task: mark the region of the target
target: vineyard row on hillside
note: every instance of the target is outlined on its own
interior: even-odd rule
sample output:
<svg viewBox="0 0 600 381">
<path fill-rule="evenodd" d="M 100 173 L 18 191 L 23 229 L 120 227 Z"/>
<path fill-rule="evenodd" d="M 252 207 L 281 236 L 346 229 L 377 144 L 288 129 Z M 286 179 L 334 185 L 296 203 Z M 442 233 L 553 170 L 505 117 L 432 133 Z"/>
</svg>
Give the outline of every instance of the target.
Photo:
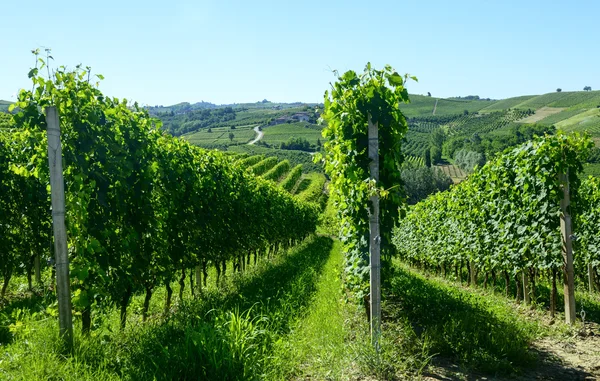
<svg viewBox="0 0 600 381">
<path fill-rule="evenodd" d="M 4 282 L 3 293 L 12 275 L 23 271 L 31 275 L 33 264 L 50 258 L 51 228 L 46 127 L 45 117 L 40 111 L 49 106 L 57 106 L 61 119 L 68 242 L 74 308 L 82 314 L 83 331 L 91 329 L 91 307 L 115 304 L 121 308 L 122 326 L 126 321 L 127 307 L 134 293 L 142 292 L 146 294 L 143 312 L 145 318 L 150 298 L 159 285 L 167 287 L 167 310 L 172 296 L 171 282 L 178 279 L 182 285 L 187 273 L 195 269 L 203 272 L 206 282 L 206 265 L 215 264 L 218 276 L 230 260 L 241 270 L 250 262 L 250 255 L 259 256 L 302 239 L 315 230 L 318 214 L 316 205 L 300 201 L 273 183 L 256 177 L 242 165 L 258 159 L 248 158 L 236 163 L 223 153 L 205 151 L 184 141 L 160 132 L 160 123 L 139 107 L 103 95 L 97 87 L 85 80 L 89 73 L 79 68 L 75 71 L 57 70 L 53 80 L 47 80 L 33 73 L 34 89 L 19 93 L 17 105 L 19 112 L 13 115 L 15 131 L 0 135 L 0 225 L 3 233 L 0 237 L 0 273 Z M 252 167 L 266 171 L 265 159 Z"/>
</svg>

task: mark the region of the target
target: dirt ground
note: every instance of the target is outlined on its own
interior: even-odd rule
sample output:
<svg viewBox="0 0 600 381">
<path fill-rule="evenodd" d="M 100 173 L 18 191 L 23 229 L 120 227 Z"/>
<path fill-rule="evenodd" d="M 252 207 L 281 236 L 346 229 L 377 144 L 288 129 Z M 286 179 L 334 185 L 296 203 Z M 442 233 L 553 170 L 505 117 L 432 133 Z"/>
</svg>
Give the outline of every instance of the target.
<svg viewBox="0 0 600 381">
<path fill-rule="evenodd" d="M 600 380 L 600 325 L 593 323 L 587 323 L 576 335 L 564 338 L 546 337 L 533 343 L 530 350 L 537 354 L 539 359 L 537 367 L 526 371 L 524 374 L 512 377 L 500 377 L 486 376 L 465 371 L 458 366 L 441 359 L 436 359 L 422 377 L 422 380 L 430 381 L 463 380 L 473 381 L 478 380 L 506 380 L 529 381 L 537 380 L 558 381 L 583 381 Z"/>
<path fill-rule="evenodd" d="M 534 114 L 518 121 L 520 123 L 535 123 L 549 116 L 560 112 L 566 109 L 567 108 L 547 107 L 543 107 L 537 110 L 536 109 L 535 114 Z"/>
</svg>

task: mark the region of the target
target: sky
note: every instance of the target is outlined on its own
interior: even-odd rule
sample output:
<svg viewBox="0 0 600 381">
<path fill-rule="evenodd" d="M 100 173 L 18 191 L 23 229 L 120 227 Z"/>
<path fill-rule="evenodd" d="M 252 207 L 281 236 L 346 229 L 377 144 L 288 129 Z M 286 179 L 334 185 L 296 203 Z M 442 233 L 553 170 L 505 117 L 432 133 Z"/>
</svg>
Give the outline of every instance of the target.
<svg viewBox="0 0 600 381">
<path fill-rule="evenodd" d="M 182 0 L 158 1 L 152 0 L 52 1 L 30 0 L 26 8 L 18 2 L 8 2 L 0 6 L 0 99 L 14 101 L 18 89 L 31 86 L 27 73 L 35 62 L 30 50 L 50 48 L 54 59 L 50 65 L 73 67 L 80 63 L 106 78 L 99 87 L 105 94 L 150 105 L 168 105 L 180 102 L 245 103 L 266 99 L 279 102 L 322 102 L 324 93 L 335 79 L 333 71 L 362 70 L 368 61 L 378 68 L 390 63 L 400 74 L 409 73 L 419 79 L 407 83 L 408 93 L 442 97 L 475 95 L 495 99 L 551 92 L 560 87 L 563 91 L 582 90 L 585 85 L 600 90 L 600 27 L 597 23 L 600 5 L 597 0 L 442 1 L 402 0 L 378 1 L 330 0 L 276 1 Z"/>
</svg>

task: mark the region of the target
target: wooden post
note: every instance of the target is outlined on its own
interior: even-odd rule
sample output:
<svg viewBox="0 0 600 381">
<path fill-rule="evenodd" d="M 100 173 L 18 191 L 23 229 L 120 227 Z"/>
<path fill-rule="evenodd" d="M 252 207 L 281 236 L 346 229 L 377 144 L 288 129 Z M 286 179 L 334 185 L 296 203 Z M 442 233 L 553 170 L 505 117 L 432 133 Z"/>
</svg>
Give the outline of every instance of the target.
<svg viewBox="0 0 600 381">
<path fill-rule="evenodd" d="M 202 266 L 198 265 L 195 267 L 195 271 L 196 285 L 198 293 L 201 294 L 202 292 L 201 273 L 201 267 Z"/>
<path fill-rule="evenodd" d="M 41 271 L 40 256 L 39 254 L 34 257 L 34 263 L 35 277 L 36 283 L 39 287 L 40 286 L 42 285 L 41 276 Z"/>
<path fill-rule="evenodd" d="M 371 341 L 376 350 L 379 351 L 379 340 L 381 333 L 381 312 L 380 265 L 380 244 L 381 240 L 380 236 L 379 217 L 379 196 L 375 194 L 370 197 L 372 208 L 369 219 L 370 233 L 370 301 L 371 333 Z M 368 154 L 370 161 L 369 165 L 371 178 L 377 182 L 379 181 L 379 166 L 378 143 L 378 123 L 373 124 L 369 115 L 368 126 Z"/>
<path fill-rule="evenodd" d="M 523 289 L 524 303 L 527 305 L 531 304 L 531 299 L 528 274 L 527 273 L 527 269 L 523 269 L 521 275 L 522 273 Z"/>
<path fill-rule="evenodd" d="M 65 202 L 64 183 L 62 165 L 62 152 L 60 136 L 59 116 L 56 107 L 47 107 L 45 110 L 46 114 L 48 141 L 48 156 L 50 172 L 51 198 L 56 268 L 56 279 L 60 335 L 66 350 L 71 350 L 73 343 L 73 336 L 69 266 L 65 220 Z"/>
<path fill-rule="evenodd" d="M 595 276 L 593 267 L 591 263 L 589 264 L 588 265 L 588 275 L 589 291 L 590 293 L 594 292 L 595 288 Z"/>
<path fill-rule="evenodd" d="M 565 315 L 565 320 L 567 324 L 574 324 L 576 320 L 576 308 L 574 292 L 574 270 L 572 246 L 572 234 L 571 217 L 568 209 L 570 202 L 570 194 L 568 178 L 568 172 L 560 174 L 560 181 L 563 192 L 563 198 L 560 203 L 561 211 L 560 223 L 562 240 L 562 251 L 564 263 L 563 279 L 564 291 Z"/>
</svg>

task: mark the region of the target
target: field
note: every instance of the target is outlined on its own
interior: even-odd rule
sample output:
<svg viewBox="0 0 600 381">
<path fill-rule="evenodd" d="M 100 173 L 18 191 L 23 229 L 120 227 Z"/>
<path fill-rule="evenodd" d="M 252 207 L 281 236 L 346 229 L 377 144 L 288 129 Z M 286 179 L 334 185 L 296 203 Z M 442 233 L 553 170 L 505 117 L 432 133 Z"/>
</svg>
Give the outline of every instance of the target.
<svg viewBox="0 0 600 381">
<path fill-rule="evenodd" d="M 455 165 L 451 164 L 445 164 L 441 165 L 437 165 L 436 167 L 439 168 L 446 174 L 455 182 L 453 183 L 458 183 L 462 181 L 466 178 L 467 175 L 462 169 Z"/>
<path fill-rule="evenodd" d="M 278 160 L 288 160 L 292 166 L 303 164 L 303 173 L 316 172 L 323 173 L 323 169 L 320 164 L 314 163 L 313 158 L 308 152 L 296 150 L 285 150 L 270 148 L 258 145 L 235 145 L 227 147 L 227 152 L 244 153 L 250 155 L 255 155 L 259 154 L 267 156 L 274 156 L 278 158 Z"/>
<path fill-rule="evenodd" d="M 596 108 L 575 115 L 567 119 L 561 121 L 555 124 L 556 127 L 565 131 L 577 131 L 581 132 L 585 131 L 589 132 L 592 136 L 596 137 L 600 137 L 600 109 Z"/>
<path fill-rule="evenodd" d="M 519 123 L 536 123 L 546 118 L 556 114 L 560 113 L 565 110 L 565 108 L 551 107 L 543 107 L 536 110 L 534 114 L 525 118 L 518 120 Z"/>
<path fill-rule="evenodd" d="M 490 105 L 494 101 L 476 100 L 471 101 L 465 100 L 437 98 L 418 95 L 413 95 L 410 95 L 411 102 L 408 104 L 401 104 L 401 109 L 407 117 L 413 117 L 433 115 L 434 106 L 436 110 L 435 115 L 448 115 L 461 114 L 466 110 L 470 113 L 478 111 Z"/>
<path fill-rule="evenodd" d="M 264 137 L 264 142 L 275 147 L 279 147 L 283 143 L 287 142 L 291 138 L 302 138 L 307 140 L 312 145 L 317 145 L 317 141 L 323 141 L 324 139 L 321 135 L 322 128 L 319 126 L 304 122 L 298 122 L 296 123 L 286 123 L 263 127 Z"/>
<path fill-rule="evenodd" d="M 534 95 L 527 95 L 525 96 L 514 97 L 496 101 L 482 109 L 481 108 L 481 112 L 501 111 L 514 108 L 518 105 L 524 102 L 538 96 Z"/>
<path fill-rule="evenodd" d="M 246 144 L 255 138 L 256 134 L 253 129 L 256 125 L 245 125 L 247 126 L 242 126 L 232 129 L 229 127 L 217 127 L 212 129 L 211 132 L 204 130 L 184 135 L 183 138 L 193 144 L 203 147 L 211 148 L 218 147 L 224 147 L 232 145 Z M 229 138 L 230 132 L 234 135 L 233 139 Z"/>
</svg>

